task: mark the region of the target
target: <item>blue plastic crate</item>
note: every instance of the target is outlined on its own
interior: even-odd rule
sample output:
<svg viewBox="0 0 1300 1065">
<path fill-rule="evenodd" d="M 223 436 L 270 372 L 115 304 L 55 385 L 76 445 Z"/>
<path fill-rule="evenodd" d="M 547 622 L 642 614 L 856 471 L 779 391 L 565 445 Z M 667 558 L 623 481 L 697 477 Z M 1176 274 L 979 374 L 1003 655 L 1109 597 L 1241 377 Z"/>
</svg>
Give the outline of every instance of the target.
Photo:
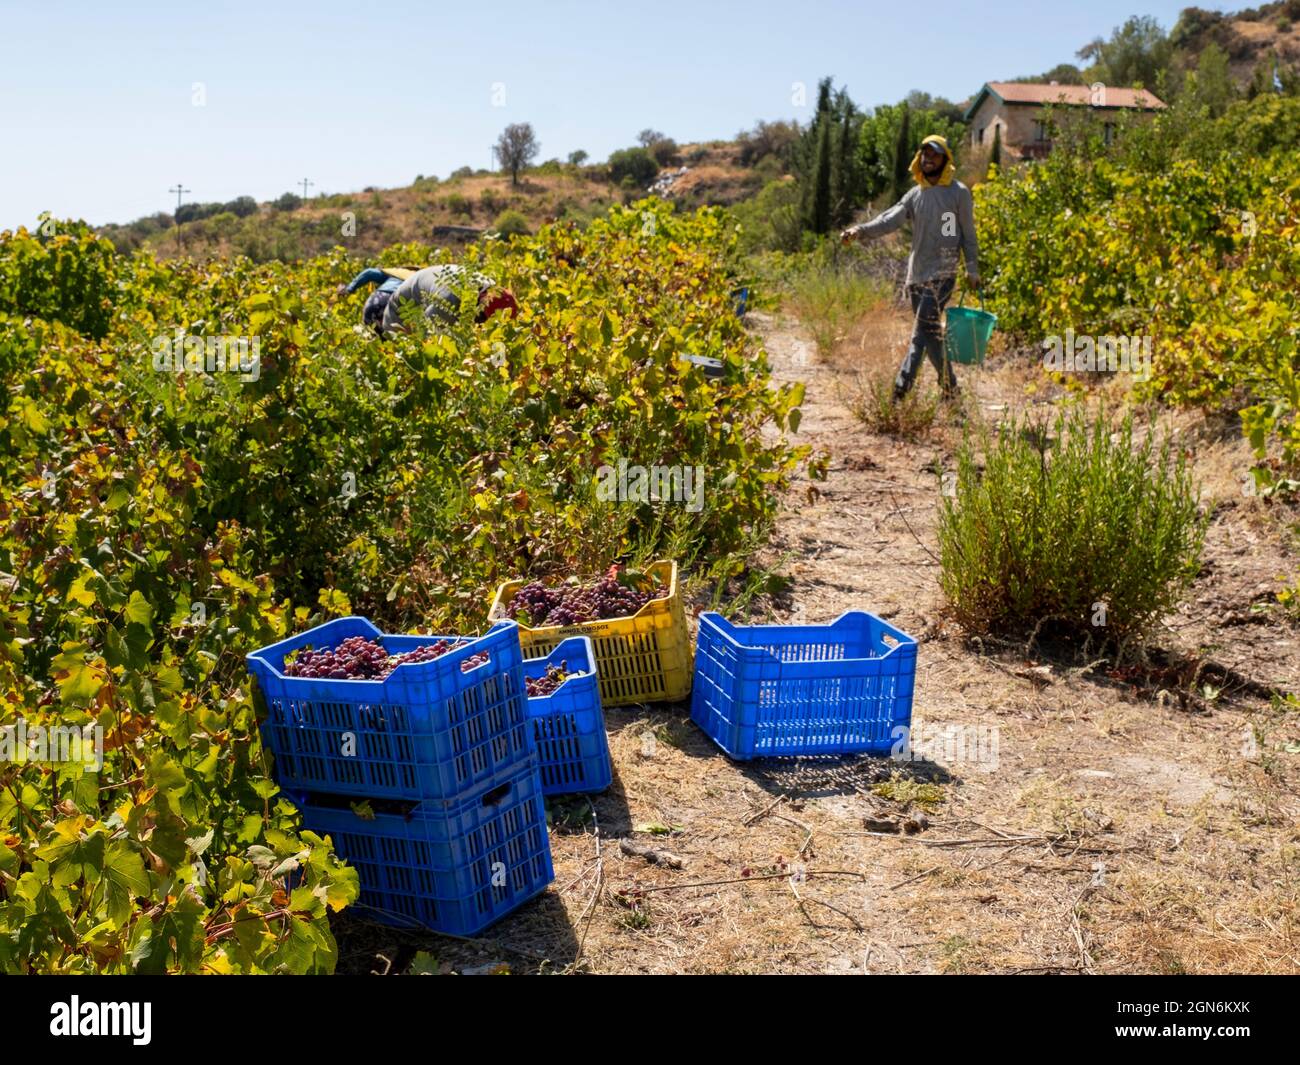
<svg viewBox="0 0 1300 1065">
<path fill-rule="evenodd" d="M 735 626 L 715 612 L 699 615 L 691 718 L 733 759 L 889 752 L 896 741 L 895 729 L 910 725 L 917 651 L 916 640 L 869 613 L 853 611 L 824 626 Z"/>
<path fill-rule="evenodd" d="M 524 667 L 525 678 L 541 678 L 548 666 L 564 664 L 571 676 L 550 696 L 527 698 L 527 709 L 539 758 L 543 793 L 548 795 L 603 791 L 609 786 L 612 774 L 593 645 L 589 637 L 573 637 L 562 641 L 547 657 L 525 660 Z"/>
<path fill-rule="evenodd" d="M 275 777 L 283 788 L 376 798 L 455 802 L 467 794 L 502 781 L 522 766 L 537 766 L 528 726 L 518 628 L 513 622 L 501 622 L 479 638 L 383 635 L 365 618 L 351 617 L 333 621 L 246 656 L 266 713 L 260 732 L 275 758 Z M 317 649 L 333 647 L 352 635 L 375 639 L 395 654 L 444 639 L 464 642 L 433 662 L 400 665 L 384 680 L 323 680 L 288 677 L 281 672 L 286 654 L 309 645 Z M 486 652 L 489 660 L 465 672 L 461 663 L 478 652 Z"/>
<path fill-rule="evenodd" d="M 346 797 L 290 794 L 301 810 L 304 828 L 331 838 L 336 852 L 357 869 L 362 889 L 358 904 L 365 917 L 396 927 L 421 928 L 463 936 L 473 936 L 545 890 L 554 877 L 541 785 L 535 770 L 522 770 L 506 781 L 457 804 L 418 804 L 408 813 L 375 812 L 371 820 L 355 814 Z"/>
</svg>

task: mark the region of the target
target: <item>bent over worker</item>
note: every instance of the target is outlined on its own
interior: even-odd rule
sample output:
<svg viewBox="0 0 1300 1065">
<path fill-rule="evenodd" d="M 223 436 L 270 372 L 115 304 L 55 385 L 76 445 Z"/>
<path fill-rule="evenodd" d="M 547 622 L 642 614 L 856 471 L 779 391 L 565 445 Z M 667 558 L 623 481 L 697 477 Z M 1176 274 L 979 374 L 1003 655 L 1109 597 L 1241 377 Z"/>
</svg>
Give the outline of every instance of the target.
<svg viewBox="0 0 1300 1065">
<path fill-rule="evenodd" d="M 845 244 L 855 239 L 875 239 L 912 222 L 912 241 L 905 283 L 915 318 L 910 346 L 896 377 L 893 396 L 896 403 L 912 388 L 924 353 L 937 371 L 945 398 L 955 397 L 958 392 L 956 376 L 945 358 L 941 321 L 944 307 L 953 293 L 960 255 L 964 255 L 969 286 L 978 290 L 980 282 L 972 196 L 969 188 L 955 178 L 956 167 L 945 137 L 928 136 L 910 164 L 916 184 L 899 202 L 873 220 L 844 229 L 840 237 Z"/>
<path fill-rule="evenodd" d="M 426 318 L 444 325 L 451 325 L 457 321 L 460 305 L 460 292 L 471 284 L 478 292 L 476 321 L 481 323 L 499 310 L 508 309 L 513 316 L 519 306 L 510 290 L 496 287 L 491 279 L 479 273 L 472 273 L 458 264 L 442 264 L 421 269 L 402 281 L 389 300 L 384 312 L 382 330 L 384 335 L 407 330 L 401 316 L 402 307 L 414 304 L 420 307 Z"/>
<path fill-rule="evenodd" d="M 389 301 L 403 281 L 416 272 L 414 269 L 397 267 L 371 267 L 361 271 L 348 284 L 339 286 L 337 291 L 341 295 L 351 294 L 364 285 L 377 285 L 375 291 L 368 297 L 363 309 L 362 316 L 363 324 L 380 333 L 385 309 Z"/>
</svg>

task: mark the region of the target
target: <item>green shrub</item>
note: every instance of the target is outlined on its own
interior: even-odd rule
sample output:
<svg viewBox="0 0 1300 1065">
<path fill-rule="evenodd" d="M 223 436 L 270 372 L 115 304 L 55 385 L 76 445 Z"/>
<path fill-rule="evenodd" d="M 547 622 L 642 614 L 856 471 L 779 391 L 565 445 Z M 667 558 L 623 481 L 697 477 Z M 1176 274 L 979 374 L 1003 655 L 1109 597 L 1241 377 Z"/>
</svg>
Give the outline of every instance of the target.
<svg viewBox="0 0 1300 1065">
<path fill-rule="evenodd" d="M 1134 441 L 1131 416 L 1114 428 L 1103 415 L 1090 428 L 1080 407 L 1058 416 L 1050 433 L 1022 422 L 1003 426 L 995 441 L 983 441 L 984 469 L 969 437 L 959 454 L 954 495 L 943 500 L 938 531 L 942 586 L 955 619 L 970 633 L 1023 632 L 1041 625 L 1074 637 L 1090 634 L 1121 641 L 1140 636 L 1173 607 L 1197 571 L 1205 526 L 1185 457 L 1166 442 L 1158 447 L 1150 434 L 1141 444 Z"/>
<path fill-rule="evenodd" d="M 680 164 L 679 148 L 675 140 L 666 137 L 655 141 L 646 147 L 657 164 L 662 167 Z"/>
<path fill-rule="evenodd" d="M 654 180 L 660 168 L 654 158 L 646 148 L 636 147 L 613 152 L 610 156 L 608 162 L 609 177 L 614 184 L 625 185 L 629 178 L 633 185 L 644 186 Z"/>
<path fill-rule="evenodd" d="M 526 218 L 519 210 L 509 209 L 500 213 L 496 219 L 493 228 L 503 237 L 530 235 L 530 229 Z"/>
<path fill-rule="evenodd" d="M 453 192 L 444 199 L 444 204 L 453 215 L 464 215 L 466 218 L 472 216 L 472 207 L 467 197 L 461 193 L 457 192 Z"/>
<path fill-rule="evenodd" d="M 730 210 L 741 228 L 740 243 L 742 250 L 747 253 L 772 250 L 795 252 L 801 248 L 803 233 L 800 212 L 800 190 L 794 181 L 775 180 L 769 183 L 754 197 L 736 204 Z"/>
</svg>

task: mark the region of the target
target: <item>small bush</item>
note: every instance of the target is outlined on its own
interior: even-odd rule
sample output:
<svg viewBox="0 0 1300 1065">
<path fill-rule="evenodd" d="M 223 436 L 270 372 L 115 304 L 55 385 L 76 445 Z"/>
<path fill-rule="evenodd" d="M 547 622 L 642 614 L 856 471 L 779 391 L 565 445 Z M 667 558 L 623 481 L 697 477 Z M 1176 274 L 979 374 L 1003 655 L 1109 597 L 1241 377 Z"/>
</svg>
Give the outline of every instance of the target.
<svg viewBox="0 0 1300 1065">
<path fill-rule="evenodd" d="M 530 229 L 526 218 L 520 211 L 511 209 L 501 212 L 494 224 L 494 228 L 502 237 L 519 236 L 525 236 L 530 234 Z"/>
<path fill-rule="evenodd" d="M 943 500 L 938 531 L 942 586 L 955 619 L 970 633 L 1023 632 L 1043 626 L 1068 637 L 1101 636 L 1103 642 L 1140 637 L 1175 605 L 1198 569 L 1205 525 L 1185 457 L 1166 442 L 1158 447 L 1150 434 L 1142 444 L 1134 443 L 1131 416 L 1115 428 L 1103 416 L 1089 429 L 1082 409 L 1058 416 L 1050 434 L 1026 423 L 1003 426 L 995 442 L 984 441 L 985 467 L 981 470 L 970 437 L 959 453 L 954 495 Z"/>
<path fill-rule="evenodd" d="M 660 167 L 680 164 L 679 148 L 674 139 L 664 138 L 651 143 L 647 148 L 653 158 Z"/>
<path fill-rule="evenodd" d="M 740 246 L 744 253 L 771 251 L 797 252 L 802 245 L 803 229 L 800 210 L 801 192 L 795 181 L 771 181 L 757 195 L 733 205 L 729 210 L 741 227 Z"/>
<path fill-rule="evenodd" d="M 461 193 L 457 192 L 453 192 L 445 198 L 444 203 L 448 210 L 454 215 L 462 215 L 466 217 L 472 217 L 472 207 L 467 197 Z"/>
<path fill-rule="evenodd" d="M 872 432 L 913 440 L 924 437 L 933 425 L 939 409 L 940 397 L 936 391 L 922 391 L 919 386 L 915 387 L 898 403 L 893 400 L 895 372 L 883 368 L 859 374 L 855 394 L 850 397 L 849 407 L 854 416 Z"/>
<path fill-rule="evenodd" d="M 626 187 L 626 181 L 630 178 L 632 186 L 646 186 L 657 176 L 659 167 L 654 158 L 647 149 L 638 147 L 620 150 L 611 154 L 608 161 L 609 176 L 613 183 Z"/>
</svg>

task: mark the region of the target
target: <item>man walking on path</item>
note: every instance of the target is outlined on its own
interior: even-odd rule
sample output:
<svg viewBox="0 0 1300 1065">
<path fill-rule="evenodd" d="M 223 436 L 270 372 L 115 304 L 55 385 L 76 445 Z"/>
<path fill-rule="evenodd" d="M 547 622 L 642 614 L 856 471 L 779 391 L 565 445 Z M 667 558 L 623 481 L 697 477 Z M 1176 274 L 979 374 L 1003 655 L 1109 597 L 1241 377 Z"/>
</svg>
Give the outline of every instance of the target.
<svg viewBox="0 0 1300 1065">
<path fill-rule="evenodd" d="M 954 398 L 958 391 L 955 374 L 945 359 L 941 322 L 944 307 L 954 290 L 960 253 L 964 255 L 969 286 L 978 291 L 980 284 L 972 192 L 955 178 L 955 164 L 946 141 L 942 136 L 928 136 L 911 163 L 911 172 L 917 183 L 897 204 L 869 222 L 849 227 L 840 234 L 844 244 L 858 238 L 874 239 L 896 230 L 909 220 L 912 224 L 912 245 L 908 263 L 906 286 L 915 317 L 910 347 L 895 380 L 894 401 L 899 402 L 913 385 L 924 353 L 938 373 L 945 398 Z"/>
</svg>

